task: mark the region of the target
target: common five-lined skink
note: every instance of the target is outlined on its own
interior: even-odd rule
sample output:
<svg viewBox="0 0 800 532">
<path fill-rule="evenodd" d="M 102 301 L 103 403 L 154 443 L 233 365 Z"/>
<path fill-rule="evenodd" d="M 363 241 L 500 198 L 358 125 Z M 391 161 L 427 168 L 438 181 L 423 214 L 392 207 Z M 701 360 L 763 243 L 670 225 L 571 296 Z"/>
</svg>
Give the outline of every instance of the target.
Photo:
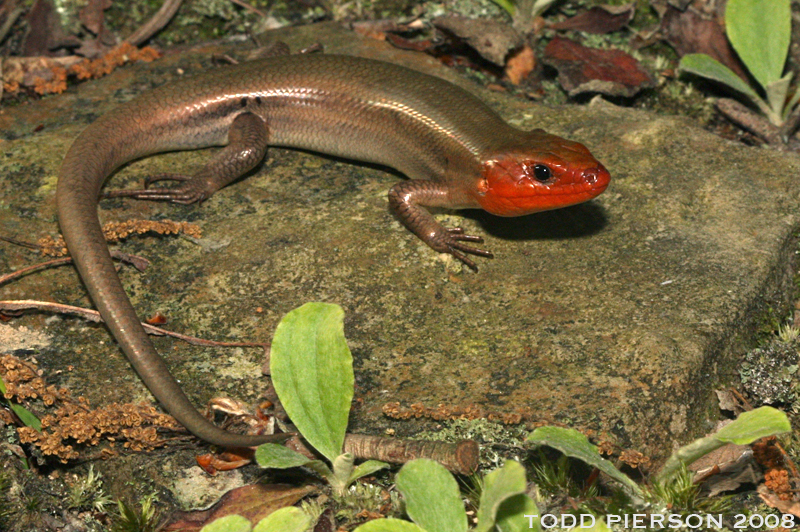
<svg viewBox="0 0 800 532">
<path fill-rule="evenodd" d="M 444 80 L 384 62 L 344 56 L 310 54 L 277 57 L 221 68 L 153 90 L 113 110 L 89 126 L 75 141 L 62 163 L 57 190 L 58 216 L 65 241 L 91 297 L 111 331 L 144 383 L 170 414 L 199 438 L 225 447 L 250 446 L 273 440 L 275 436 L 244 436 L 219 429 L 202 416 L 189 401 L 146 335 L 116 273 L 96 215 L 100 190 L 107 177 L 126 162 L 159 152 L 225 145 L 195 176 L 172 175 L 156 177 L 180 182 L 172 188 L 154 188 L 125 193 L 135 197 L 190 203 L 204 199 L 259 164 L 269 146 L 293 147 L 396 168 L 410 179 L 395 184 L 388 193 L 390 207 L 404 224 L 435 251 L 452 254 L 472 268 L 476 266 L 467 254 L 491 257 L 491 253 L 468 245 L 482 240 L 457 228 L 444 228 L 425 207 L 480 208 L 499 216 L 514 216 L 568 206 L 591 199 L 606 189 L 610 175 L 583 145 L 537 130 L 526 132 L 513 128 L 475 96 Z"/>
</svg>

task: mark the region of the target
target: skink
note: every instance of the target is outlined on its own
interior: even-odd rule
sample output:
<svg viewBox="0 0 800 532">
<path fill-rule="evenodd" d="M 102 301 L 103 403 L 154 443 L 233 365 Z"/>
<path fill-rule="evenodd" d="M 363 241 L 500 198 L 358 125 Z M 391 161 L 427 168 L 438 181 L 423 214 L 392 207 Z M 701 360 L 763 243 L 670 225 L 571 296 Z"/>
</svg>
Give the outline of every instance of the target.
<svg viewBox="0 0 800 532">
<path fill-rule="evenodd" d="M 203 440 L 225 447 L 253 446 L 276 437 L 238 435 L 217 428 L 194 408 L 147 337 L 120 281 L 101 231 L 96 208 L 104 180 L 125 162 L 160 152 L 225 145 L 195 176 L 169 175 L 156 177 L 180 182 L 172 188 L 151 188 L 124 194 L 136 197 L 187 203 L 203 200 L 259 164 L 269 146 L 293 147 L 392 167 L 409 177 L 389 190 L 389 205 L 405 226 L 436 251 L 449 253 L 475 269 L 467 254 L 491 257 L 490 253 L 467 244 L 483 241 L 456 228 L 447 229 L 434 219 L 425 207 L 480 208 L 499 216 L 514 216 L 573 205 L 597 196 L 609 185 L 609 173 L 583 145 L 537 130 L 526 132 L 513 128 L 476 97 L 447 81 L 395 65 L 356 57 L 309 54 L 277 57 L 221 68 L 150 91 L 104 115 L 88 127 L 75 141 L 62 162 L 57 189 L 58 219 L 66 244 L 92 299 L 128 359 L 153 395 L 184 427 Z"/>
</svg>

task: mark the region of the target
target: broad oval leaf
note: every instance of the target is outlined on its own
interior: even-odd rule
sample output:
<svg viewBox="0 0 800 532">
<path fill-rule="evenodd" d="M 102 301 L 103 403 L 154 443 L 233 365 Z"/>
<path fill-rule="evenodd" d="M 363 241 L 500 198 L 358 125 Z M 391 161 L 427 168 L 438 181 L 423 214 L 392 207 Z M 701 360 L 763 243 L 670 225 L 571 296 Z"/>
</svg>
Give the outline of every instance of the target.
<svg viewBox="0 0 800 532">
<path fill-rule="evenodd" d="M 527 494 L 518 494 L 503 501 L 499 507 L 495 519 L 498 532 L 537 532 L 541 531 L 539 517 L 540 512 L 535 502 Z"/>
<path fill-rule="evenodd" d="M 405 464 L 395 477 L 396 486 L 403 496 L 406 503 L 406 510 L 410 518 L 418 525 L 429 532 L 467 532 L 467 517 L 456 480 L 442 465 L 430 459 L 417 459 Z"/>
<path fill-rule="evenodd" d="M 790 0 L 728 0 L 725 15 L 726 33 L 735 50 L 753 77 L 765 88 L 771 83 L 778 80 L 782 77 L 791 38 L 791 15 Z"/>
<path fill-rule="evenodd" d="M 228 515 L 203 526 L 200 532 L 251 532 L 252 526 L 249 520 L 239 515 Z"/>
<path fill-rule="evenodd" d="M 513 460 L 507 460 L 503 467 L 495 470 L 485 476 L 477 515 L 478 522 L 474 532 L 489 532 L 495 524 L 498 509 L 503 502 L 514 495 L 523 494 L 526 488 L 526 480 L 525 469 L 520 463 Z"/>
<path fill-rule="evenodd" d="M 764 406 L 742 414 L 738 418 L 725 426 L 713 436 L 722 442 L 740 445 L 748 445 L 758 439 L 791 431 L 791 426 L 787 416 L 784 412 L 768 406 Z"/>
<path fill-rule="evenodd" d="M 677 474 L 683 464 L 690 464 L 703 456 L 728 443 L 743 445 L 749 444 L 760 438 L 791 431 L 791 427 L 786 414 L 774 408 L 765 406 L 743 413 L 736 419 L 721 429 L 716 433 L 694 441 L 680 448 L 670 456 L 656 477 L 656 482 L 663 482 Z"/>
<path fill-rule="evenodd" d="M 348 480 L 348 485 L 356 480 L 365 476 L 370 475 L 380 470 L 390 467 L 389 464 L 381 461 L 373 460 L 368 460 L 355 467 Z"/>
<path fill-rule="evenodd" d="M 743 94 L 759 106 L 766 105 L 756 92 L 744 81 L 726 66 L 716 60 L 705 54 L 687 54 L 681 58 L 679 65 L 679 70 L 719 82 Z"/>
<path fill-rule="evenodd" d="M 274 512 L 262 520 L 254 527 L 252 532 L 303 532 L 311 526 L 311 517 L 299 508 L 295 507 L 285 507 Z"/>
<path fill-rule="evenodd" d="M 354 532 L 427 532 L 415 524 L 407 521 L 393 518 L 386 518 L 384 519 L 376 519 L 361 525 L 354 530 Z"/>
<path fill-rule="evenodd" d="M 601 457 L 598 448 L 589 442 L 585 435 L 576 430 L 549 426 L 545 426 L 537 429 L 526 439 L 526 443 L 532 443 L 536 445 L 546 445 L 554 448 L 566 455 L 581 460 L 591 466 L 596 468 L 622 484 L 629 492 L 638 497 L 643 498 L 644 494 L 636 483 L 620 471 L 609 461 Z"/>
<path fill-rule="evenodd" d="M 284 469 L 308 465 L 312 460 L 301 454 L 281 445 L 268 443 L 260 445 L 256 450 L 255 455 L 257 463 L 263 468 Z"/>
<path fill-rule="evenodd" d="M 344 336 L 343 327 L 343 310 L 337 305 L 321 303 L 308 303 L 287 314 L 277 327 L 271 347 L 270 364 L 273 385 L 282 404 L 294 424 L 303 436 L 311 445 L 331 462 L 341 453 L 353 394 L 354 380 L 352 357 Z"/>
</svg>

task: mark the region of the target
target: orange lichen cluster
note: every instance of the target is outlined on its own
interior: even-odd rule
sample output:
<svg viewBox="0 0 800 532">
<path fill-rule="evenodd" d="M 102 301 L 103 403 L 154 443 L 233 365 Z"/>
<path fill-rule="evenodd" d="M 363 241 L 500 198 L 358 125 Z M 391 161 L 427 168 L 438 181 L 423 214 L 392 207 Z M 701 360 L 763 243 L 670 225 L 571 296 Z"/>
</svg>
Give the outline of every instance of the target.
<svg viewBox="0 0 800 532">
<path fill-rule="evenodd" d="M 782 500 L 787 501 L 791 500 L 793 496 L 793 490 L 790 479 L 789 473 L 785 466 L 784 455 L 778 447 L 776 437 L 770 437 L 758 441 L 752 445 L 754 458 L 765 470 L 765 486 Z"/>
<path fill-rule="evenodd" d="M 23 361 L 10 355 L 1 355 L 0 360 L 0 371 L 6 388 L 5 399 L 20 401 L 31 399 L 39 399 L 47 406 L 52 406 L 57 401 L 65 401 L 70 399 L 69 391 L 65 389 L 46 384 L 35 365 Z"/>
<path fill-rule="evenodd" d="M 123 222 L 112 222 L 106 223 L 103 227 L 103 234 L 108 242 L 113 242 L 121 240 L 133 234 L 141 234 L 149 232 L 153 232 L 165 235 L 182 233 L 195 238 L 201 238 L 201 231 L 198 225 L 187 222 L 176 222 L 169 220 L 158 221 L 140 220 L 128 220 Z"/>
<path fill-rule="evenodd" d="M 52 76 L 49 80 L 41 77 L 36 77 L 33 82 L 33 89 L 36 93 L 41 95 L 55 93 L 60 93 L 65 91 L 67 87 L 68 69 L 58 66 L 51 68 Z"/>
<path fill-rule="evenodd" d="M 201 229 L 195 224 L 187 222 L 176 222 L 169 220 L 156 221 L 142 220 L 129 220 L 122 222 L 108 222 L 103 227 L 103 233 L 107 242 L 114 242 L 122 240 L 133 234 L 142 234 L 150 232 L 166 235 L 182 233 L 195 238 L 200 238 L 202 234 Z M 65 243 L 61 237 L 55 239 L 48 236 L 38 240 L 37 244 L 44 255 L 58 257 L 67 255 Z"/>
<path fill-rule="evenodd" d="M 793 496 L 791 482 L 790 484 L 788 471 L 784 469 L 770 469 L 764 475 L 766 487 L 778 496 L 781 500 L 786 501 L 791 500 Z"/>
<path fill-rule="evenodd" d="M 149 62 L 159 58 L 162 54 L 150 47 L 146 47 L 139 49 L 127 42 L 124 42 L 111 50 L 101 58 L 92 60 L 86 59 L 70 68 L 68 73 L 76 75 L 78 79 L 92 79 L 102 77 L 109 74 L 117 67 L 133 61 L 142 61 Z"/>
<path fill-rule="evenodd" d="M 54 411 L 41 418 L 42 432 L 28 426 L 17 429 L 21 442 L 36 445 L 44 455 L 56 456 L 62 462 L 77 458 L 82 447 L 95 446 L 104 441 L 114 442 L 118 440 L 124 440 L 123 446 L 133 451 L 151 450 L 167 443 L 157 435 L 157 428 L 162 427 L 173 429 L 178 428 L 173 417 L 158 412 L 151 405 L 111 404 L 99 409 L 91 409 L 84 398 L 73 399 L 68 390 L 47 384 L 36 366 L 9 355 L 0 356 L 0 374 L 6 386 L 5 399 L 19 403 L 35 399 L 41 400 L 46 407 L 54 407 Z M 112 450 L 105 454 L 113 454 Z"/>
<path fill-rule="evenodd" d="M 20 83 L 16 80 L 6 82 L 5 80 L 3 83 L 3 93 L 15 94 L 19 91 L 20 87 Z"/>
<path fill-rule="evenodd" d="M 79 457 L 77 446 L 95 446 L 104 441 L 114 442 L 120 439 L 124 439 L 123 447 L 135 451 L 148 451 L 166 444 L 166 441 L 158 436 L 156 427 L 176 428 L 174 419 L 167 415 L 158 413 L 151 405 L 118 404 L 114 403 L 98 409 L 90 409 L 82 397 L 78 402 L 65 404 L 57 408 L 55 412 L 42 418 L 42 432 L 29 427 L 20 427 L 18 431 L 21 443 L 28 443 L 36 445 L 44 455 L 56 456 L 62 463 Z"/>
<path fill-rule="evenodd" d="M 506 425 L 513 425 L 521 423 L 527 416 L 522 413 L 502 413 L 488 412 L 484 409 L 476 405 L 460 406 L 448 406 L 440 404 L 434 408 L 426 407 L 420 403 L 415 403 L 406 408 L 401 407 L 399 401 L 383 405 L 382 410 L 387 417 L 395 419 L 425 418 L 439 421 L 461 419 L 466 420 L 485 419 L 499 422 Z"/>
<path fill-rule="evenodd" d="M 58 65 L 48 66 L 36 65 L 36 70 L 32 73 L 32 80 L 27 82 L 23 81 L 23 85 L 32 85 L 33 90 L 39 94 L 59 93 L 66 90 L 68 76 L 74 76 L 81 80 L 99 78 L 109 74 L 117 67 L 133 61 L 152 61 L 162 55 L 150 46 L 139 49 L 129 43 L 124 42 L 111 50 L 99 59 L 85 59 L 67 67 Z M 3 89 L 11 94 L 18 91 L 20 87 L 20 80 L 13 78 L 10 82 L 7 77 Z M 41 58 L 46 61 L 49 58 Z M 40 58 L 32 58 L 36 60 Z"/>
<path fill-rule="evenodd" d="M 651 462 L 650 458 L 637 451 L 629 450 L 624 450 L 619 456 L 620 461 L 621 461 L 629 466 L 634 468 L 647 467 Z"/>
</svg>

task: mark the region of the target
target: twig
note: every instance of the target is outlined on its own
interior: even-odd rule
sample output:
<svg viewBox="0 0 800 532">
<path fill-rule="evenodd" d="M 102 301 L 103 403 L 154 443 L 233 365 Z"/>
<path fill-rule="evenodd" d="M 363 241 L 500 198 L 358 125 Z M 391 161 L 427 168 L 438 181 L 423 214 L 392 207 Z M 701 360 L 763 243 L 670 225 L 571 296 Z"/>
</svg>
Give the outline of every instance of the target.
<svg viewBox="0 0 800 532">
<path fill-rule="evenodd" d="M 104 322 L 98 312 L 90 309 L 55 303 L 33 300 L 9 300 L 0 302 L 0 311 L 18 312 L 24 310 L 35 309 L 62 314 L 75 315 L 97 323 Z M 202 339 L 162 329 L 143 322 L 142 325 L 147 332 L 152 335 L 173 337 L 187 342 L 192 345 L 208 347 L 259 347 L 263 349 L 267 348 L 266 343 L 250 342 L 222 342 Z"/>
<path fill-rule="evenodd" d="M 18 246 L 39 251 L 42 248 L 36 244 L 29 242 L 16 239 L 11 237 L 7 237 L 0 234 L 0 241 L 4 241 Z"/>
<path fill-rule="evenodd" d="M 800 473 L 789 455 L 786 451 L 780 444 L 777 440 L 773 443 L 779 450 L 783 457 L 784 462 L 789 468 L 792 472 L 793 479 L 800 479 Z"/>
<path fill-rule="evenodd" d="M 7 18 L 2 27 L 0 27 L 0 43 L 2 43 L 7 35 L 10 31 L 17 19 L 24 13 L 25 9 L 19 5 L 9 13 Z"/>
<path fill-rule="evenodd" d="M 4 284 L 8 282 L 22 277 L 35 270 L 68 264 L 72 262 L 72 257 L 65 257 L 40 263 L 26 267 L 11 273 L 0 276 L 0 285 Z M 112 258 L 114 258 L 130 264 L 140 271 L 144 271 L 150 263 L 146 258 L 115 251 L 111 251 Z M 20 242 L 19 245 L 26 245 Z M 3 238 L 7 241 L 11 240 Z"/>
<path fill-rule="evenodd" d="M 449 470 L 459 474 L 473 474 L 477 468 L 479 460 L 479 445 L 474 440 L 464 440 L 458 443 L 452 443 L 436 441 L 408 440 L 356 434 L 346 434 L 344 442 L 344 451 L 351 453 L 357 458 L 368 459 L 375 459 L 395 463 L 404 463 L 417 458 L 427 458 L 437 461 Z"/>
<path fill-rule="evenodd" d="M 183 0 L 165 0 L 160 9 L 145 23 L 141 26 L 135 32 L 124 40 L 135 46 L 137 46 L 146 41 L 165 26 L 171 20 L 178 10 L 181 5 Z"/>
<path fill-rule="evenodd" d="M 754 134 L 772 146 L 778 147 L 784 145 L 778 128 L 762 117 L 752 112 L 749 108 L 734 100 L 726 98 L 719 98 L 715 104 L 718 110 L 725 116 L 733 122 Z"/>
<path fill-rule="evenodd" d="M 258 15 L 263 18 L 266 18 L 268 15 L 262 11 L 248 4 L 242 0 L 231 0 L 231 2 L 252 12 Z"/>
<path fill-rule="evenodd" d="M 403 463 L 420 458 L 427 458 L 438 462 L 450 471 L 465 475 L 474 473 L 478 466 L 479 460 L 479 445 L 474 440 L 466 440 L 456 443 L 434 441 L 412 440 L 357 434 L 346 434 L 343 448 L 343 452 L 352 454 L 358 459 L 374 459 L 394 463 Z M 316 457 L 315 453 L 298 437 L 289 440 L 287 445 L 294 450 L 309 457 Z M 286 424 L 280 428 L 285 431 L 297 431 L 296 427 L 290 424 Z"/>
</svg>

